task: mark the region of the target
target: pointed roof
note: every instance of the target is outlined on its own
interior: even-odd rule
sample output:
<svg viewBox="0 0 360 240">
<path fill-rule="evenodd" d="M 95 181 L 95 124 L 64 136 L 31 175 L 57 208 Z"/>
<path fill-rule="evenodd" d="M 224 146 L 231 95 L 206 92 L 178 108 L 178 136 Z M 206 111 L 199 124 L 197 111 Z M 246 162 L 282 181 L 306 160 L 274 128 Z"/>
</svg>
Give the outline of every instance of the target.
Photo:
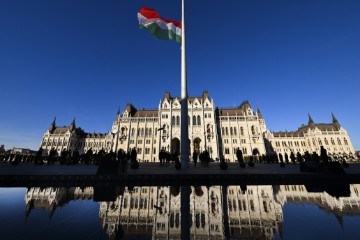
<svg viewBox="0 0 360 240">
<path fill-rule="evenodd" d="M 76 126 L 75 121 L 75 117 L 74 117 L 71 123 L 72 124 L 70 125 L 75 127 Z"/>
<path fill-rule="evenodd" d="M 263 117 L 261 113 L 259 108 L 257 106 L 257 114 L 259 119 L 263 119 Z"/>
<path fill-rule="evenodd" d="M 312 129 L 314 129 L 316 126 L 312 118 L 308 112 L 309 121 L 308 119 L 308 126 Z"/>
<path fill-rule="evenodd" d="M 311 122 L 314 123 L 314 122 L 309 112 L 308 114 L 308 118 L 309 118 L 308 122 L 311 123 Z"/>
<path fill-rule="evenodd" d="M 341 127 L 341 126 L 337 119 L 332 112 L 332 120 L 333 124 L 338 131 Z"/>
<path fill-rule="evenodd" d="M 56 116 L 55 116 L 53 121 L 51 125 L 55 126 L 56 124 Z"/>
</svg>

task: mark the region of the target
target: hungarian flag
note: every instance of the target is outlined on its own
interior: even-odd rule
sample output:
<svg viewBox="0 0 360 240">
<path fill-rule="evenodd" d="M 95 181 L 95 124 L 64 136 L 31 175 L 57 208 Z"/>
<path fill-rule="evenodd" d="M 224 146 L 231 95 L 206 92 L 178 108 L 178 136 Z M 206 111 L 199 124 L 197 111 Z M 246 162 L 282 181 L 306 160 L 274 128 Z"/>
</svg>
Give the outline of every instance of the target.
<svg viewBox="0 0 360 240">
<path fill-rule="evenodd" d="M 141 7 L 143 8 L 138 12 L 138 18 L 139 24 L 141 28 L 145 28 L 155 37 L 162 40 L 176 40 L 177 42 L 181 42 L 181 29 L 182 27 L 181 22 L 173 21 L 175 20 L 170 20 L 163 18 L 153 9 L 145 7 Z"/>
</svg>

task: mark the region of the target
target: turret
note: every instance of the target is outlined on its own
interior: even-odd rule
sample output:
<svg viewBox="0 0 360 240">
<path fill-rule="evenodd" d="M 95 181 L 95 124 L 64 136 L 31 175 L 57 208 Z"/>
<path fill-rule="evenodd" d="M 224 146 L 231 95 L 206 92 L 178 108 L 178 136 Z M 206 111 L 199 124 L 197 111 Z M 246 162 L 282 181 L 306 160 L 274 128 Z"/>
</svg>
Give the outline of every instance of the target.
<svg viewBox="0 0 360 240">
<path fill-rule="evenodd" d="M 308 125 L 310 128 L 311 129 L 315 129 L 315 124 L 313 120 L 310 115 L 311 114 L 308 114 L 309 120 L 308 121 Z"/>
<path fill-rule="evenodd" d="M 56 117 L 55 117 L 48 130 L 49 130 L 50 133 L 54 131 L 56 127 Z"/>
<path fill-rule="evenodd" d="M 71 132 L 75 130 L 76 128 L 75 121 L 75 117 L 71 123 L 70 128 L 70 130 Z"/>
<path fill-rule="evenodd" d="M 259 119 L 263 119 L 263 117 L 261 113 L 259 108 L 257 108 L 257 115 Z"/>
<path fill-rule="evenodd" d="M 115 121 L 119 120 L 120 116 L 120 106 L 119 106 L 117 111 L 115 120 L 117 120 Z"/>
<path fill-rule="evenodd" d="M 336 117 L 335 117 L 333 113 L 332 114 L 332 122 L 336 129 L 336 130 L 340 130 L 341 126 L 338 121 Z"/>
</svg>

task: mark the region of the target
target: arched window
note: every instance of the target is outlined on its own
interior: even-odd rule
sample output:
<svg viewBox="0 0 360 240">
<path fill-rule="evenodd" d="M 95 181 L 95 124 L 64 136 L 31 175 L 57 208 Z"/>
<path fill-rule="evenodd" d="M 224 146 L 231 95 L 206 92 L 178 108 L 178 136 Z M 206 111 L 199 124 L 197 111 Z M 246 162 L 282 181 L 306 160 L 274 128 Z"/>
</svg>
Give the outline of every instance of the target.
<svg viewBox="0 0 360 240">
<path fill-rule="evenodd" d="M 240 129 L 240 133 L 242 137 L 244 134 L 244 130 L 242 126 Z"/>
<path fill-rule="evenodd" d="M 237 129 L 238 128 L 234 127 L 234 134 L 236 137 L 237 133 Z"/>
<path fill-rule="evenodd" d="M 152 129 L 150 128 L 148 133 L 150 138 L 152 135 Z"/>
<path fill-rule="evenodd" d="M 142 129 L 138 128 L 137 136 L 139 136 L 137 137 L 141 136 L 141 130 Z"/>
<path fill-rule="evenodd" d="M 332 145 L 335 145 L 335 143 L 334 139 L 331 138 L 331 141 Z"/>
<path fill-rule="evenodd" d="M 142 128 L 141 131 L 141 136 L 144 136 L 144 128 Z"/>
<path fill-rule="evenodd" d="M 233 129 L 234 128 L 230 127 L 230 135 L 233 136 Z"/>
<path fill-rule="evenodd" d="M 227 126 L 225 129 L 225 135 L 228 136 L 229 134 Z"/>
<path fill-rule="evenodd" d="M 340 138 L 337 138 L 338 145 L 341 145 L 341 142 Z"/>
<path fill-rule="evenodd" d="M 225 135 L 225 130 L 223 126 L 222 129 L 222 135 Z"/>
<path fill-rule="evenodd" d="M 318 140 L 319 145 L 322 146 L 322 142 L 320 138 Z"/>
<path fill-rule="evenodd" d="M 347 145 L 348 145 L 348 142 L 346 138 L 344 138 L 344 144 Z"/>
<path fill-rule="evenodd" d="M 180 125 L 180 117 L 178 115 L 176 118 L 176 125 Z"/>
<path fill-rule="evenodd" d="M 133 137 L 135 133 L 135 129 L 133 127 L 131 130 L 131 137 Z"/>
<path fill-rule="evenodd" d="M 328 145 L 328 141 L 325 137 L 324 139 L 325 145 Z"/>
<path fill-rule="evenodd" d="M 190 125 L 191 121 L 189 120 L 191 120 L 189 115 L 188 117 L 188 125 Z"/>
<path fill-rule="evenodd" d="M 197 125 L 201 125 L 201 120 L 200 116 L 197 116 Z"/>
<path fill-rule="evenodd" d="M 175 125 L 175 116 L 172 116 L 171 123 L 173 125 Z"/>
<path fill-rule="evenodd" d="M 255 135 L 255 127 L 253 126 L 251 126 L 251 131 L 252 135 Z"/>
<path fill-rule="evenodd" d="M 193 120 L 192 125 L 196 125 L 196 116 L 193 116 Z"/>
</svg>

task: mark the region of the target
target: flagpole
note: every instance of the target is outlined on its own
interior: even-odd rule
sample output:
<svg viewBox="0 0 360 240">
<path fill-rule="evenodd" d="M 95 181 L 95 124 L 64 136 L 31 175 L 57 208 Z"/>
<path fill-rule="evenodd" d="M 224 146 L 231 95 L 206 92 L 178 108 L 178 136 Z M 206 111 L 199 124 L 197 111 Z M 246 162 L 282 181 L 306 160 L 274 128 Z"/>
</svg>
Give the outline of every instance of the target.
<svg viewBox="0 0 360 240">
<path fill-rule="evenodd" d="M 184 8 L 185 10 L 184 0 L 182 0 L 182 25 L 181 48 L 181 164 L 183 169 L 189 169 L 189 145 L 188 122 L 188 96 L 187 87 L 186 66 L 186 52 L 185 48 L 186 44 L 185 33 L 185 13 Z"/>
</svg>

